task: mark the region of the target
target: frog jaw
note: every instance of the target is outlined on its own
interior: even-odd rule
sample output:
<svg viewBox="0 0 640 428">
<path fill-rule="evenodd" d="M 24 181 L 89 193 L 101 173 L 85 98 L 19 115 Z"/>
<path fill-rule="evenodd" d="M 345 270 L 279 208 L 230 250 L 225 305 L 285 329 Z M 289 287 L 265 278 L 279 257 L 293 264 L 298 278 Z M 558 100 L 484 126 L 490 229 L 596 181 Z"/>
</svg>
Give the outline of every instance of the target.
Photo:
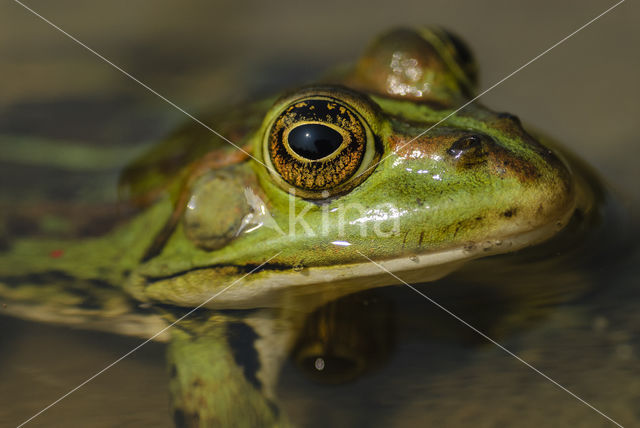
<svg viewBox="0 0 640 428">
<path fill-rule="evenodd" d="M 503 229 L 478 241 L 467 241 L 458 245 L 442 248 L 436 251 L 406 253 L 395 257 L 380 257 L 370 258 L 371 252 L 364 249 L 362 245 L 354 246 L 345 241 L 335 241 L 326 245 L 332 247 L 333 257 L 321 265 L 299 266 L 289 258 L 277 259 L 256 270 L 257 263 L 248 264 L 220 263 L 195 268 L 182 272 L 136 271 L 131 277 L 127 287 L 140 301 L 161 302 L 190 307 L 201 305 L 212 309 L 231 308 L 277 307 L 293 302 L 309 310 L 333 299 L 361 290 L 406 282 L 411 283 L 432 281 L 443 277 L 466 262 L 476 258 L 516 251 L 543 241 L 554 235 L 568 223 L 576 207 L 576 200 L 572 198 L 558 217 L 533 229 L 513 227 L 508 233 Z M 341 259 L 351 261 L 347 263 L 336 262 Z M 274 246 L 282 248 L 286 243 Z"/>
</svg>

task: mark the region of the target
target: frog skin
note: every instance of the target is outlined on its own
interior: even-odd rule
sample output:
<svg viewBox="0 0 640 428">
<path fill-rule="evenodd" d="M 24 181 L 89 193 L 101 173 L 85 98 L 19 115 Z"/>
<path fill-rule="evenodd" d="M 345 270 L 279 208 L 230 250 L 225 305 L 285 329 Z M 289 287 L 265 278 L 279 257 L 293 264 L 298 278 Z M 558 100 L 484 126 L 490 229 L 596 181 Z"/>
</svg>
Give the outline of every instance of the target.
<svg viewBox="0 0 640 428">
<path fill-rule="evenodd" d="M 194 123 L 184 127 L 123 170 L 120 193 L 138 208 L 138 213 L 103 236 L 76 241 L 18 238 L 0 258 L 0 295 L 12 302 L 6 312 L 21 316 L 143 336 L 160 329 L 155 310 L 167 321 L 177 321 L 183 311 L 206 303 L 197 313 L 172 327 L 168 355 L 171 376 L 172 406 L 177 426 L 275 426 L 289 423 L 278 407 L 274 392 L 278 370 L 306 316 L 326 303 L 355 292 L 401 282 L 380 267 L 409 282 L 435 281 L 473 259 L 515 251 L 545 241 L 563 229 L 577 210 L 583 213 L 593 209 L 594 197 L 579 168 L 569 164 L 567 156 L 544 145 L 526 131 L 516 116 L 492 111 L 474 101 L 457 112 L 475 93 L 477 82 L 475 62 L 464 43 L 443 29 L 396 29 L 379 36 L 350 70 L 330 75 L 323 82 L 213 116 L 208 122 L 244 150 L 239 150 Z M 251 370 L 238 362 L 230 343 L 239 328 L 253 338 L 258 369 Z M 88 297 L 102 305 L 98 310 L 78 305 Z"/>
</svg>

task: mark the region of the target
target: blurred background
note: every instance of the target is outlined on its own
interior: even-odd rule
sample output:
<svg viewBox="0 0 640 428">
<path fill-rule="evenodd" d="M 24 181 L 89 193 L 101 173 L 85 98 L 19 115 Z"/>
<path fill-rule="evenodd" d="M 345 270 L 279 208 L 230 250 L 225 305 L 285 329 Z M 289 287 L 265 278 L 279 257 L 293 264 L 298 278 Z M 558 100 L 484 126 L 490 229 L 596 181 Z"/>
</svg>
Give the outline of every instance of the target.
<svg viewBox="0 0 640 428">
<path fill-rule="evenodd" d="M 214 106 L 223 107 L 308 82 L 337 66 L 354 61 L 374 35 L 393 26 L 438 24 L 458 33 L 472 47 L 480 68 L 480 90 L 490 86 L 615 3 L 611 1 L 544 1 L 530 2 L 484 1 L 326 1 L 306 3 L 293 1 L 265 2 L 148 0 L 97 2 L 28 0 L 28 6 L 192 114 Z M 0 3 L 0 162 L 31 162 L 34 168 L 48 160 L 37 155 L 38 143 L 54 141 L 71 146 L 87 145 L 105 147 L 107 169 L 112 170 L 189 118 L 14 2 Z M 627 1 L 481 98 L 488 107 L 517 114 L 524 122 L 552 136 L 593 165 L 635 212 L 640 203 L 639 180 L 640 54 L 639 5 Z M 29 323 L 5 320 L 3 326 L 0 397 L 12 397 L 13 405 L 0 408 L 0 425 L 15 425 L 139 342 L 110 336 L 87 347 L 85 334 L 64 329 L 35 327 Z M 68 426 L 68 418 L 73 418 L 72 426 L 134 426 L 145 425 L 168 426 L 166 382 L 161 345 L 127 360 L 35 421 L 34 426 Z M 19 197 L 13 180 L 30 181 L 28 175 L 4 167 L 1 173 L 3 198 Z M 594 413 L 594 426 L 609 426 Z M 14 341 L 13 336 L 40 338 L 32 341 Z M 64 357 L 83 355 L 80 369 L 76 358 Z M 117 176 L 106 174 L 105 180 L 115 180 Z"/>
</svg>

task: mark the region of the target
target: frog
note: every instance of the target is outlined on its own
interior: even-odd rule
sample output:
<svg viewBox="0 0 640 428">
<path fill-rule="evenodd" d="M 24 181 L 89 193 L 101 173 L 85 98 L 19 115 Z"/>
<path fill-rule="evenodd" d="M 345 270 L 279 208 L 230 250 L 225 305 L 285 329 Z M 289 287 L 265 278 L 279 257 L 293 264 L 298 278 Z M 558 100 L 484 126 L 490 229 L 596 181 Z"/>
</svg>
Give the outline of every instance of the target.
<svg viewBox="0 0 640 428">
<path fill-rule="evenodd" d="M 132 210 L 102 235 L 75 239 L 25 237 L 11 240 L 0 253 L 0 293 L 9 315 L 168 342 L 167 357 L 170 378 L 171 410 L 176 426 L 287 426 L 291 423 L 278 404 L 276 391 L 278 372 L 306 321 L 324 307 L 359 292 L 400 284 L 432 283 L 471 263 L 542 245 L 597 211 L 599 192 L 597 182 L 581 161 L 551 141 L 526 129 L 516 115 L 491 110 L 474 99 L 478 89 L 478 68 L 469 47 L 459 37 L 439 27 L 396 28 L 377 36 L 354 65 L 328 74 L 317 82 L 211 115 L 205 122 L 215 124 L 217 136 L 198 123 L 187 123 L 122 170 L 118 192 Z"/>
</svg>

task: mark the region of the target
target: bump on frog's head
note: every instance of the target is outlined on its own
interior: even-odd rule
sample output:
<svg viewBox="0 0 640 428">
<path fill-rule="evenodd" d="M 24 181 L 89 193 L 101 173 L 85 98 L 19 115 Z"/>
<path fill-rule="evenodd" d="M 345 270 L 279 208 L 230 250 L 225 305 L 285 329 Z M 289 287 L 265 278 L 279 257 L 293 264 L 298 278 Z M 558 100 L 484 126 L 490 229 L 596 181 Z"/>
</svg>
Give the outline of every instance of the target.
<svg viewBox="0 0 640 428">
<path fill-rule="evenodd" d="M 475 92 L 477 81 L 477 67 L 472 55 L 466 45 L 454 34 L 439 28 L 427 28 L 415 29 L 398 28 L 383 34 L 374 41 L 360 58 L 352 75 L 349 80 L 349 86 L 381 95 L 418 101 L 422 100 L 447 106 L 453 101 L 456 102 L 469 97 Z"/>
</svg>

